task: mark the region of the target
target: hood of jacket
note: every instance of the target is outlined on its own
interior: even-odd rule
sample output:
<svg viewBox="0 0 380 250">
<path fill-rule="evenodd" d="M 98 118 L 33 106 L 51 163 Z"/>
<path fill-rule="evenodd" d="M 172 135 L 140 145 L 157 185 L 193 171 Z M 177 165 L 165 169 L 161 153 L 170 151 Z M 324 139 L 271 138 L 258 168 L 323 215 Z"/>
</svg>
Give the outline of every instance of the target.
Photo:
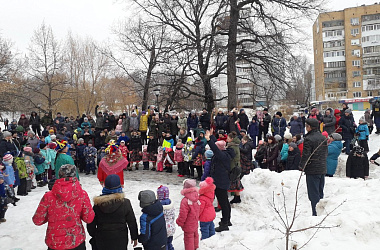
<svg viewBox="0 0 380 250">
<path fill-rule="evenodd" d="M 210 184 L 212 185 L 208 185 L 204 187 L 201 187 L 199 190 L 199 195 L 204 195 L 210 198 L 215 196 L 214 195 L 214 194 L 216 187 L 214 184 Z"/>
<path fill-rule="evenodd" d="M 147 206 L 142 209 L 142 212 L 155 217 L 156 216 L 157 216 L 163 212 L 163 207 L 160 201 L 158 200 L 157 200 L 151 205 Z"/>
<path fill-rule="evenodd" d="M 192 188 L 188 188 L 181 190 L 181 194 L 191 201 L 193 202 L 197 202 L 199 199 L 198 188 L 194 187 L 190 187 Z"/>
<path fill-rule="evenodd" d="M 304 141 L 304 139 L 302 138 L 296 142 L 297 146 L 303 143 Z"/>
<path fill-rule="evenodd" d="M 338 149 L 340 150 L 338 151 L 342 150 L 343 146 L 343 143 L 340 141 L 333 141 L 328 145 L 330 145 L 337 148 Z"/>
<path fill-rule="evenodd" d="M 67 202 L 71 200 L 77 199 L 79 196 L 81 191 L 81 187 L 77 178 L 73 177 L 69 178 L 63 178 L 56 180 L 53 187 L 52 192 L 57 199 L 58 200 L 63 202 Z"/>
<path fill-rule="evenodd" d="M 115 193 L 111 194 L 98 196 L 93 199 L 94 203 L 94 205 L 97 205 L 103 213 L 112 213 L 116 211 L 123 203 L 124 199 L 124 193 Z"/>
</svg>

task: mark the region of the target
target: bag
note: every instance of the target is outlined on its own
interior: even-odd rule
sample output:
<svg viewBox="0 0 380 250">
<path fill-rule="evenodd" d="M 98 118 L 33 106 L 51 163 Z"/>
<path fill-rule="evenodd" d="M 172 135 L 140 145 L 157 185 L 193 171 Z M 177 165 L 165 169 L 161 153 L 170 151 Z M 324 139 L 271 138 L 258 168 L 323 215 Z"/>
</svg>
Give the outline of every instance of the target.
<svg viewBox="0 0 380 250">
<path fill-rule="evenodd" d="M 230 170 L 229 174 L 229 178 L 231 182 L 233 182 L 240 178 L 240 176 L 242 172 L 242 170 L 240 166 L 236 166 L 231 170 Z"/>
<path fill-rule="evenodd" d="M 193 163 L 194 166 L 202 166 L 202 162 L 203 158 L 202 160 L 202 155 L 200 154 L 199 153 Z"/>
</svg>

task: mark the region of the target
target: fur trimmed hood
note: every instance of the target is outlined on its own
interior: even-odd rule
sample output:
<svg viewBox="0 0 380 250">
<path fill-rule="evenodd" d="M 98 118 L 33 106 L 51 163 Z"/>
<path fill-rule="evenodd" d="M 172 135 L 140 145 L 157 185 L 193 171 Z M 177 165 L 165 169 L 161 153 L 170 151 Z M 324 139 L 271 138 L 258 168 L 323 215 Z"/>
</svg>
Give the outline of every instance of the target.
<svg viewBox="0 0 380 250">
<path fill-rule="evenodd" d="M 94 196 L 93 202 L 94 200 L 94 205 L 98 206 L 102 212 L 107 213 L 111 213 L 118 209 L 123 202 L 125 198 L 125 197 L 124 193 L 115 193 L 113 194 L 103 195 L 95 197 Z"/>
<path fill-rule="evenodd" d="M 199 200 L 198 189 L 197 187 L 190 187 L 192 188 L 188 188 L 181 190 L 181 194 L 191 201 L 194 202 L 198 201 Z"/>
</svg>

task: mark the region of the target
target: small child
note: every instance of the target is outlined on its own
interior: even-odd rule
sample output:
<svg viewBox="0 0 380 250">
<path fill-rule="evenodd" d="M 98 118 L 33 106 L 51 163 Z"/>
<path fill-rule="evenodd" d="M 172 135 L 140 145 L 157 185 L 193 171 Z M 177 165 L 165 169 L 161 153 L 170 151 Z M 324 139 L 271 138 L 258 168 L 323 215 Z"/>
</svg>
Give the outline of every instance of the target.
<svg viewBox="0 0 380 250">
<path fill-rule="evenodd" d="M 164 152 L 162 147 L 158 147 L 157 162 L 157 171 L 159 172 L 163 172 L 163 163 L 164 159 L 163 158 Z"/>
<path fill-rule="evenodd" d="M 27 192 L 31 192 L 31 189 L 35 189 L 37 187 L 35 186 L 34 186 L 33 182 L 35 178 L 35 168 L 33 158 L 34 155 L 31 147 L 24 147 L 23 152 L 25 165 L 26 167 L 28 177 L 27 178 Z"/>
<path fill-rule="evenodd" d="M 212 176 L 210 175 L 211 165 L 211 160 L 213 156 L 214 155 L 212 150 L 208 150 L 205 152 L 205 156 L 206 160 L 204 164 L 204 172 L 201 178 L 201 181 L 205 181 L 207 177 L 208 177 Z"/>
<path fill-rule="evenodd" d="M 358 145 L 364 148 L 364 152 L 367 153 L 369 152 L 368 142 L 369 138 L 369 130 L 367 122 L 366 122 L 364 117 L 361 117 L 359 120 L 359 125 L 356 129 L 356 133 L 358 134 Z"/>
<path fill-rule="evenodd" d="M 365 152 L 364 153 L 364 148 L 359 146 L 355 146 L 349 155 L 346 164 L 346 176 L 350 178 L 358 178 L 367 179 L 369 175 L 369 161 L 367 156 Z"/>
<path fill-rule="evenodd" d="M 80 171 L 80 173 L 83 173 L 85 170 L 85 164 L 86 166 L 85 159 L 84 151 L 86 147 L 85 143 L 84 145 L 84 140 L 83 138 L 79 138 L 78 141 L 78 143 L 76 147 L 76 154 L 77 166 Z"/>
<path fill-rule="evenodd" d="M 58 152 L 54 149 L 57 147 L 57 144 L 53 142 L 48 144 L 48 148 L 47 150 L 50 160 L 50 164 L 49 168 L 47 172 L 47 176 L 48 180 L 56 179 L 55 178 L 55 161 L 57 153 Z M 74 152 L 73 155 L 75 155 Z M 74 149 L 75 151 L 75 148 Z"/>
<path fill-rule="evenodd" d="M 157 190 L 157 196 L 159 200 L 163 206 L 164 216 L 166 224 L 167 236 L 167 250 L 174 250 L 174 248 L 172 244 L 173 238 L 175 231 L 175 209 L 170 199 L 169 198 L 169 191 L 168 187 L 164 186 L 161 185 Z"/>
<path fill-rule="evenodd" d="M 86 175 L 90 175 L 90 170 L 94 176 L 96 167 L 95 164 L 97 156 L 97 151 L 95 147 L 94 148 L 91 140 L 90 142 L 89 140 L 88 145 L 84 150 L 85 159 L 86 165 L 85 169 Z"/>
<path fill-rule="evenodd" d="M 42 175 L 42 178 L 43 182 L 47 184 L 48 182 L 48 180 L 47 173 L 50 168 L 51 160 L 51 155 L 47 146 L 47 144 L 43 143 L 41 143 L 40 146 L 40 153 L 45 160 L 42 164 L 42 165 L 44 168 Z"/>
<path fill-rule="evenodd" d="M 34 154 L 33 159 L 37 170 L 36 174 L 35 172 L 37 184 L 38 187 L 42 187 L 48 184 L 43 181 L 43 175 L 45 172 L 45 167 L 44 165 L 45 159 L 41 153 L 40 154 L 40 149 L 36 148 L 33 151 Z"/>
<path fill-rule="evenodd" d="M 215 210 L 213 204 L 215 194 L 215 190 L 216 186 L 212 183 L 214 182 L 211 177 L 207 177 L 204 181 L 200 182 L 199 187 L 200 185 L 199 194 L 199 200 L 201 204 L 200 207 L 199 218 L 200 222 L 201 240 L 206 239 L 214 235 L 215 235 L 215 226 L 213 222 L 216 216 Z"/>
<path fill-rule="evenodd" d="M 150 133 L 149 136 L 149 138 L 147 150 L 149 155 L 148 156 L 149 162 L 152 162 L 153 166 L 152 171 L 155 171 L 156 169 L 157 156 L 158 146 L 158 141 L 155 137 L 154 139 L 154 133 Z"/>
<path fill-rule="evenodd" d="M 176 221 L 177 225 L 181 227 L 184 233 L 184 238 L 185 250 L 194 250 L 199 248 L 199 244 L 198 223 L 199 219 L 200 203 L 199 199 L 198 190 L 196 187 L 196 180 L 192 179 L 185 179 L 183 183 L 183 189 L 181 193 L 184 197 L 181 202 L 180 207 L 180 212 L 178 217 Z"/>
<path fill-rule="evenodd" d="M 15 206 L 16 206 L 16 202 L 20 200 L 19 199 L 15 197 L 14 187 L 16 179 L 15 177 L 15 173 L 12 163 L 13 165 L 13 157 L 12 155 L 8 153 L 9 154 L 5 154 L 3 158 L 3 162 L 4 166 L 0 166 L 1 167 L 5 167 L 2 169 L 3 173 L 4 179 L 6 185 L 6 189 L 8 189 L 10 195 L 7 196 L 12 200 L 12 204 Z"/>
<path fill-rule="evenodd" d="M 178 177 L 184 177 L 185 174 L 184 169 L 184 157 L 183 152 L 182 150 L 184 146 L 180 139 L 179 138 L 179 142 L 177 143 L 174 155 L 174 159 L 177 163 L 178 171 Z"/>
<path fill-rule="evenodd" d="M 193 141 L 191 137 L 188 137 L 186 143 L 183 148 L 184 164 L 184 171 L 183 169 L 184 175 L 187 175 L 187 178 L 190 178 L 190 167 L 192 164 L 192 157 L 193 147 L 194 149 Z"/>
<path fill-rule="evenodd" d="M 131 134 L 130 145 L 130 150 L 132 151 L 130 157 L 130 165 L 128 169 L 130 171 L 132 171 L 133 163 L 137 163 L 135 165 L 135 167 L 137 171 L 139 167 L 139 163 L 141 160 L 142 153 L 141 151 L 142 147 L 142 143 L 141 138 L 138 132 L 137 131 L 133 131 Z"/>
<path fill-rule="evenodd" d="M 129 151 L 127 146 L 126 145 L 124 140 L 122 140 L 120 141 L 119 150 L 120 150 L 123 157 L 128 160 Z"/>
<path fill-rule="evenodd" d="M 25 164 L 24 159 L 23 157 L 16 157 L 14 160 L 18 170 L 20 180 L 20 184 L 18 187 L 17 191 L 17 195 L 24 196 L 28 195 L 27 190 L 27 178 L 28 176 Z"/>
<path fill-rule="evenodd" d="M 163 207 L 160 201 L 156 199 L 156 196 L 154 192 L 150 190 L 145 190 L 139 192 L 138 199 L 143 213 L 140 218 L 140 234 L 138 237 L 138 241 L 143 244 L 145 250 L 162 250 L 166 249 L 167 235 L 166 225 L 164 216 L 163 211 Z"/>
<path fill-rule="evenodd" d="M 106 148 L 107 147 L 102 146 L 98 151 L 97 159 L 97 163 L 99 167 L 99 164 L 102 158 L 106 156 L 108 154 L 105 152 Z"/>
<path fill-rule="evenodd" d="M 3 174 L 2 174 L 0 170 L 0 223 L 6 222 L 5 215 L 5 214 L 7 210 L 7 199 L 5 183 Z"/>
<path fill-rule="evenodd" d="M 174 153 L 172 148 L 166 148 L 164 155 L 164 160 L 163 164 L 164 164 L 166 168 L 166 172 L 168 173 L 172 173 L 172 166 L 173 166 L 175 161 L 174 160 Z"/>
<path fill-rule="evenodd" d="M 149 153 L 147 151 L 147 145 L 143 145 L 142 159 L 143 163 L 143 170 L 149 170 Z"/>
</svg>

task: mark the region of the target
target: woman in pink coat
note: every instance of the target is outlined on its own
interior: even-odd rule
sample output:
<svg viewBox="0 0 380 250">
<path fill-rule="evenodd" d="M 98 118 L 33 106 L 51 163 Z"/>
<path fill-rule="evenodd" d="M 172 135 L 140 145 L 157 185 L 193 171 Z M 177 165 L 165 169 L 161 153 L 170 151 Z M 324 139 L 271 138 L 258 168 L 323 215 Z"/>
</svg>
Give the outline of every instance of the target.
<svg viewBox="0 0 380 250">
<path fill-rule="evenodd" d="M 199 199 L 198 190 L 196 187 L 196 180 L 192 179 L 186 179 L 183 183 L 184 187 L 181 193 L 184 197 L 181 202 L 179 215 L 176 221 L 177 224 L 181 227 L 184 232 L 184 238 L 185 250 L 196 250 L 199 246 L 198 223 L 199 219 L 200 203 Z"/>
<path fill-rule="evenodd" d="M 200 206 L 199 219 L 200 223 L 201 239 L 206 239 L 214 235 L 215 235 L 215 227 L 213 221 L 216 216 L 215 210 L 213 204 L 215 194 L 215 190 L 216 186 L 212 183 L 214 182 L 211 177 L 207 177 L 204 181 L 200 183 L 199 196 L 199 200 L 201 204 Z"/>
</svg>

